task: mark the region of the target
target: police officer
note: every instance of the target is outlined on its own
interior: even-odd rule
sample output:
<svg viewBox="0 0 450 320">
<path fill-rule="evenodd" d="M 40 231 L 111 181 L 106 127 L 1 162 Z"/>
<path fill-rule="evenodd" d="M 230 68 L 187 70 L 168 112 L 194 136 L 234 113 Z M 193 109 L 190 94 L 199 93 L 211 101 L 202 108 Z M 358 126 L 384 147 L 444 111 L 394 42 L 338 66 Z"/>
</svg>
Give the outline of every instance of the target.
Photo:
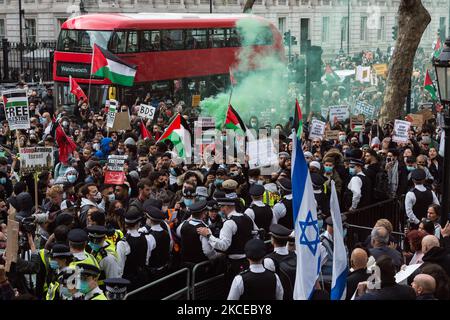
<svg viewBox="0 0 450 320">
<path fill-rule="evenodd" d="M 127 293 L 127 287 L 131 284 L 129 283 L 131 282 L 126 279 L 120 278 L 108 278 L 110 279 L 105 279 L 104 282 L 106 286 L 106 297 L 110 300 L 124 300 L 125 297 Z"/>
<path fill-rule="evenodd" d="M 154 246 L 154 242 L 149 235 L 138 232 L 139 224 L 143 217 L 142 213 L 137 207 L 131 207 L 124 215 L 125 227 L 127 231 L 126 235 L 121 240 L 117 245 L 117 252 L 119 259 L 118 261 L 122 277 L 131 281 L 130 288 L 131 291 L 148 283 L 148 279 L 146 266 Z"/>
<path fill-rule="evenodd" d="M 439 205 L 439 202 L 434 192 L 428 189 L 424 185 L 426 178 L 426 172 L 422 169 L 415 169 L 411 174 L 411 178 L 414 184 L 414 188 L 406 194 L 405 201 L 405 207 L 406 213 L 410 223 L 414 224 L 416 229 L 420 223 L 420 220 L 427 217 L 427 211 L 429 206 L 434 203 Z"/>
<path fill-rule="evenodd" d="M 215 258 L 218 254 L 217 253 L 208 241 L 208 238 L 197 233 L 198 228 L 203 227 L 209 227 L 202 221 L 208 209 L 206 200 L 200 200 L 192 205 L 189 209 L 191 215 L 190 219 L 183 222 L 177 229 L 177 234 L 181 241 L 181 259 L 182 263 L 189 267 L 191 267 L 200 262 Z"/>
<path fill-rule="evenodd" d="M 274 248 L 273 252 L 266 255 L 264 261 L 264 267 L 269 270 L 275 272 L 280 278 L 284 291 L 283 300 L 293 300 L 293 291 L 295 284 L 297 259 L 296 254 L 297 253 L 288 251 L 287 244 L 291 237 L 292 230 L 278 224 L 270 225 L 270 230 L 271 242 Z"/>
<path fill-rule="evenodd" d="M 84 295 L 84 300 L 108 300 L 101 289 L 98 287 L 98 283 L 97 281 L 101 271 L 99 268 L 93 265 L 84 263 L 79 263 L 76 267 L 79 273 L 80 277 L 79 286 L 78 290 Z"/>
<path fill-rule="evenodd" d="M 265 191 L 265 188 L 261 185 L 257 184 L 253 184 L 249 190 L 249 194 L 252 198 L 252 202 L 248 209 L 246 209 L 245 214 L 251 218 L 259 229 L 264 229 L 266 235 L 268 236 L 269 228 L 272 222 L 273 217 L 273 213 L 271 208 L 267 205 L 262 202 L 262 198 Z"/>
<path fill-rule="evenodd" d="M 99 268 L 98 263 L 94 256 L 89 253 L 85 250 L 88 239 L 88 234 L 84 230 L 80 229 L 72 229 L 68 234 L 69 246 L 71 251 L 73 255 L 73 260 L 70 264 L 71 267 L 75 267 L 77 264 L 81 263 L 90 264 Z"/>
<path fill-rule="evenodd" d="M 75 269 L 71 267 L 66 267 L 60 271 L 57 277 L 57 281 L 53 283 L 49 289 L 48 294 L 47 292 L 46 300 L 82 300 L 83 298 L 82 294 L 77 291 L 76 287 L 77 279 Z"/>
<path fill-rule="evenodd" d="M 359 159 L 351 158 L 349 164 L 349 173 L 351 178 L 344 193 L 344 207 L 349 211 L 353 211 L 357 209 L 371 204 L 371 196 L 372 188 L 370 179 L 363 173 L 364 162 Z"/>
<path fill-rule="evenodd" d="M 259 239 L 250 239 L 245 246 L 245 254 L 249 262 L 249 268 L 235 277 L 232 283 L 227 300 L 283 300 L 283 288 L 280 279 L 277 274 L 264 268 L 262 261 L 265 254 L 265 245 L 263 241 Z"/>
<path fill-rule="evenodd" d="M 52 248 L 50 254 L 51 260 L 48 260 L 52 270 L 59 271 L 58 276 L 56 276 L 54 280 L 49 284 L 47 293 L 46 294 L 46 300 L 58 300 L 62 299 L 60 289 L 60 283 L 58 279 L 62 270 L 64 270 L 69 267 L 70 263 L 72 262 L 73 256 L 70 250 L 69 246 L 62 244 L 55 244 Z"/>
<path fill-rule="evenodd" d="M 292 187 L 291 180 L 287 178 L 281 178 L 277 180 L 277 184 L 280 189 L 280 194 L 282 195 L 282 199 L 278 203 L 274 205 L 273 210 L 273 215 L 272 224 L 280 224 L 284 226 L 289 229 L 293 229 L 293 217 L 292 194 Z"/>
<path fill-rule="evenodd" d="M 214 196 L 218 203 L 222 212 L 226 215 L 227 220 L 225 221 L 218 238 L 212 235 L 211 230 L 205 227 L 198 227 L 197 232 L 201 235 L 207 237 L 211 246 L 215 249 L 226 253 L 228 258 L 229 268 L 228 276 L 230 281 L 238 273 L 247 268 L 248 263 L 245 257 L 244 247 L 247 242 L 254 237 L 253 232 L 254 231 L 256 235 L 258 229 L 250 217 L 236 211 L 236 204 L 238 200 L 235 195 L 227 195 L 224 193 L 219 191 L 214 194 Z"/>
<path fill-rule="evenodd" d="M 170 237 L 167 231 L 160 226 L 165 217 L 163 212 L 154 206 L 146 205 L 144 207 L 144 213 L 147 219 L 147 226 L 151 227 L 147 231 L 146 235 L 149 235 L 150 251 L 150 255 L 148 261 L 149 274 L 152 280 L 155 280 L 165 275 L 168 269 L 168 265 L 170 260 Z"/>
<path fill-rule="evenodd" d="M 206 216 L 205 218 L 204 216 L 204 221 L 211 230 L 212 234 L 216 237 L 219 237 L 220 231 L 222 229 L 223 225 L 223 221 L 222 217 L 219 213 L 219 206 L 216 200 L 212 199 L 207 201 L 207 208 L 208 212 Z"/>
<path fill-rule="evenodd" d="M 111 244 L 105 241 L 105 238 L 108 231 L 106 227 L 98 225 L 93 225 L 86 228 L 87 233 L 88 232 L 90 252 L 96 259 L 99 265 L 101 272 L 99 279 L 99 285 L 102 286 L 104 278 L 112 278 L 119 277 L 120 273 L 119 265 L 117 259 L 117 255 L 115 250 L 111 248 Z"/>
</svg>

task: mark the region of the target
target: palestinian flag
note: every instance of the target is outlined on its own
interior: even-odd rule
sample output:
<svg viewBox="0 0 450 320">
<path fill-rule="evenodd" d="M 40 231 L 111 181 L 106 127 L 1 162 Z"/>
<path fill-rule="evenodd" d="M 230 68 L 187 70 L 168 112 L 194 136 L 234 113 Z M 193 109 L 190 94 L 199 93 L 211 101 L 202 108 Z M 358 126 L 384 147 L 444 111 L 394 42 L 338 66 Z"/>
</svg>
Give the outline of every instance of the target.
<svg viewBox="0 0 450 320">
<path fill-rule="evenodd" d="M 146 127 L 144 121 L 141 120 L 140 124 L 140 128 L 142 139 L 144 139 L 144 140 L 148 138 L 149 139 L 153 138 L 152 137 L 152 136 Z"/>
<path fill-rule="evenodd" d="M 341 80 L 339 76 L 334 72 L 329 64 L 327 64 L 325 69 L 324 80 L 325 80 L 329 83 L 332 83 L 341 82 Z"/>
<path fill-rule="evenodd" d="M 158 140 L 159 141 L 169 140 L 174 144 L 174 148 L 177 152 L 178 156 L 182 158 L 191 158 L 191 134 L 189 130 L 188 126 L 184 118 L 178 113 L 171 122 L 163 134 Z"/>
<path fill-rule="evenodd" d="M 296 100 L 295 111 L 294 122 L 293 127 L 295 131 L 295 133 L 298 139 L 301 140 L 301 138 L 303 130 L 303 122 L 301 109 L 297 98 Z"/>
<path fill-rule="evenodd" d="M 112 83 L 124 86 L 133 86 L 134 80 L 136 73 L 136 66 L 128 64 L 108 51 L 94 44 L 92 64 L 91 70 L 91 74 L 97 76 L 101 77 L 108 78 Z"/>
<path fill-rule="evenodd" d="M 66 134 L 60 124 L 58 120 L 56 120 L 52 126 L 51 132 L 52 131 L 54 130 L 55 138 L 58 145 L 58 153 L 60 162 L 64 164 L 67 164 L 69 155 L 73 153 L 73 151 L 75 151 L 77 147 L 76 143 L 69 137 Z"/>
<path fill-rule="evenodd" d="M 430 94 L 433 100 L 437 100 L 436 91 L 429 75 L 428 70 L 426 72 L 424 83 L 424 89 L 428 91 Z"/>
<path fill-rule="evenodd" d="M 226 118 L 224 125 L 226 129 L 230 129 L 233 130 L 240 135 L 245 135 L 247 130 L 245 125 L 244 123 L 234 108 L 233 108 L 230 103 L 227 113 Z"/>
<path fill-rule="evenodd" d="M 435 47 L 434 48 L 433 58 L 434 57 L 436 59 L 438 58 L 442 50 L 441 40 L 439 36 L 438 37 Z"/>
</svg>

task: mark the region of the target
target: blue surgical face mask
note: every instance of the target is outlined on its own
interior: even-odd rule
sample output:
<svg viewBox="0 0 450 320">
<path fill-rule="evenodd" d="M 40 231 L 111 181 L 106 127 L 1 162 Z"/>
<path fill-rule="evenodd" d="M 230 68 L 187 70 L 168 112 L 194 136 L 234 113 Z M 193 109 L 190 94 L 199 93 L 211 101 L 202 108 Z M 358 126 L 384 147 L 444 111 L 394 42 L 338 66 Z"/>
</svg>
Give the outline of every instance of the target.
<svg viewBox="0 0 450 320">
<path fill-rule="evenodd" d="M 77 176 L 75 175 L 68 175 L 67 178 L 68 182 L 73 184 L 74 183 L 76 182 L 77 178 Z"/>
<path fill-rule="evenodd" d="M 60 287 L 60 291 L 61 295 L 67 298 L 71 298 L 72 296 L 72 294 L 67 287 Z"/>
<path fill-rule="evenodd" d="M 0 184 L 3 184 L 1 185 L 6 184 L 7 180 L 5 177 L 1 177 L 3 178 L 0 178 Z"/>
<path fill-rule="evenodd" d="M 50 268 L 53 270 L 59 269 L 58 268 L 59 266 L 57 261 L 55 260 L 50 260 L 49 263 Z"/>
<path fill-rule="evenodd" d="M 414 171 L 416 168 L 413 166 L 407 166 L 407 170 L 410 172 Z"/>
<path fill-rule="evenodd" d="M 216 187 L 220 186 L 223 182 L 225 180 L 221 179 L 215 179 L 214 183 Z"/>
<path fill-rule="evenodd" d="M 328 166 L 324 166 L 324 172 L 327 173 L 331 173 L 333 171 L 333 167 Z"/>
<path fill-rule="evenodd" d="M 39 120 L 41 124 L 45 125 L 47 123 L 47 119 L 44 117 L 40 117 L 40 119 Z"/>
<path fill-rule="evenodd" d="M 193 204 L 193 200 L 191 199 L 184 199 L 183 201 L 186 206 L 188 207 L 192 205 Z"/>
<path fill-rule="evenodd" d="M 352 176 L 356 175 L 356 168 L 351 168 L 350 166 L 349 170 L 349 174 Z"/>
<path fill-rule="evenodd" d="M 87 281 L 83 280 L 80 280 L 79 285 L 79 291 L 84 294 L 88 293 L 91 290 Z"/>
<path fill-rule="evenodd" d="M 89 242 L 89 246 L 93 249 L 92 250 L 96 252 L 100 250 L 101 249 L 101 245 L 91 242 Z"/>
</svg>

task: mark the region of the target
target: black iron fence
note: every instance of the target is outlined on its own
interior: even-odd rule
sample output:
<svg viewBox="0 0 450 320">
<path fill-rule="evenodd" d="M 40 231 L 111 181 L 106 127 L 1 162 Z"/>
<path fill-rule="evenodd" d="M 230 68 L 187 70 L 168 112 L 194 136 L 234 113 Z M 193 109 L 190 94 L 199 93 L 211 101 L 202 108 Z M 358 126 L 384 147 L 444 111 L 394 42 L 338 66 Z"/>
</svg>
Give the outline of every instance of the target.
<svg viewBox="0 0 450 320">
<path fill-rule="evenodd" d="M 21 80 L 28 82 L 52 81 L 52 74 L 53 56 L 56 46 L 56 42 L 25 43 L 11 42 L 4 38 L 0 43 L 0 82 L 15 82 Z"/>
</svg>

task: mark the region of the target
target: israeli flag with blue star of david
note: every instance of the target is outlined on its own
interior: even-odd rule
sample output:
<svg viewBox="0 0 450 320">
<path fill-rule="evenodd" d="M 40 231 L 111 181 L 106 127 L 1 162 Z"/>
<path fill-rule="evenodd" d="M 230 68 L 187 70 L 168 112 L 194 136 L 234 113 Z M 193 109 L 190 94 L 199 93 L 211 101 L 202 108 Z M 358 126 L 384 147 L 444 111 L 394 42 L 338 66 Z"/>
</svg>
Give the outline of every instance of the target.
<svg viewBox="0 0 450 320">
<path fill-rule="evenodd" d="M 292 180 L 293 214 L 295 231 L 297 262 L 296 279 L 293 296 L 294 300 L 305 300 L 310 299 L 313 292 L 315 284 L 319 274 L 321 265 L 321 256 L 318 221 L 317 220 L 317 208 L 314 196 L 311 178 L 301 145 L 301 141 L 295 134 L 293 137 L 292 170 L 291 176 Z"/>
</svg>

